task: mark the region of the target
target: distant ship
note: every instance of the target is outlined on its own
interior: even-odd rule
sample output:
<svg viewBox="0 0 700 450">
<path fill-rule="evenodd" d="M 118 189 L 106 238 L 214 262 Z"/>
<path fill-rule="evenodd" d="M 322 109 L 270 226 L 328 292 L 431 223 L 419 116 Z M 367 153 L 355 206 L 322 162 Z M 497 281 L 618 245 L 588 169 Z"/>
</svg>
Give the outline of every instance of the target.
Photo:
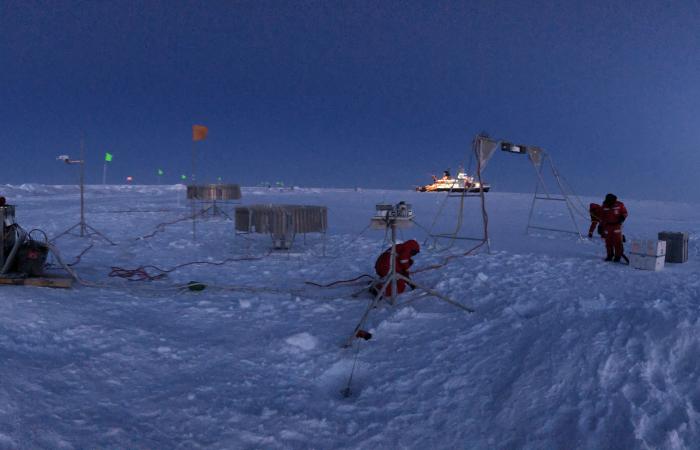
<svg viewBox="0 0 700 450">
<path fill-rule="evenodd" d="M 479 191 L 488 192 L 490 189 L 490 185 L 486 183 L 482 184 L 475 180 L 473 176 L 469 176 L 466 172 L 460 170 L 456 178 L 453 178 L 448 171 L 444 171 L 442 178 L 433 177 L 433 184 L 415 187 L 417 191 L 422 192 L 481 192 Z"/>
</svg>

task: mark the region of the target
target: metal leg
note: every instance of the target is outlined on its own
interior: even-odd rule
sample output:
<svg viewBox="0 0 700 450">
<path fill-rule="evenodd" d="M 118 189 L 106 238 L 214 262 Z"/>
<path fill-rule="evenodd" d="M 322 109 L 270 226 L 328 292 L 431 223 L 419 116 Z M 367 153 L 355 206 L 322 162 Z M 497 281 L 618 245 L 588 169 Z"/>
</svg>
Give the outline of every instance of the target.
<svg viewBox="0 0 700 450">
<path fill-rule="evenodd" d="M 353 331 L 351 335 L 344 345 L 344 347 L 348 347 L 352 345 L 352 343 L 356 337 L 357 332 L 360 330 L 365 323 L 368 317 L 371 310 L 375 308 L 383 296 L 386 290 L 389 283 L 387 282 L 389 277 L 385 277 L 383 280 L 382 287 L 376 295 L 369 304 L 357 325 Z"/>
<path fill-rule="evenodd" d="M 85 222 L 79 222 L 56 236 L 50 241 L 53 242 L 59 238 L 65 235 L 71 234 L 74 229 L 80 227 L 80 235 L 75 237 L 88 237 L 96 235 L 107 241 L 110 245 L 117 245 L 103 234 Z"/>
<path fill-rule="evenodd" d="M 526 230 L 527 235 L 531 229 L 537 229 L 570 233 L 577 234 L 582 241 L 583 237 L 580 231 L 579 227 L 573 212 L 572 203 L 561 181 L 561 179 L 549 155 L 544 152 L 541 163 L 538 167 L 533 161 L 533 166 L 537 175 L 537 181 L 534 195 L 529 214 Z M 564 201 L 570 216 L 575 231 L 541 227 L 532 225 L 532 220 L 537 200 Z M 548 192 L 544 178 L 542 174 L 543 169 L 548 160 L 550 169 L 559 190 L 559 196 L 553 196 Z M 540 187 L 544 193 L 544 196 L 540 196 Z"/>
<path fill-rule="evenodd" d="M 400 274 L 396 274 L 396 278 L 397 278 L 413 285 L 415 289 L 417 289 L 446 302 L 454 306 L 464 310 L 471 313 L 476 311 L 472 308 L 465 306 L 458 302 L 432 289 L 427 288 Z"/>
<path fill-rule="evenodd" d="M 350 347 L 358 331 L 363 327 L 367 320 L 372 309 L 376 307 L 382 299 L 388 286 L 391 286 L 394 290 L 397 281 L 403 281 L 417 289 L 423 292 L 425 296 L 433 296 L 451 305 L 470 313 L 476 312 L 475 310 L 456 301 L 432 289 L 427 288 L 404 276 L 398 273 L 392 273 L 379 280 L 373 280 L 371 286 L 377 283 L 381 283 L 381 288 L 372 300 L 349 338 L 344 345 L 344 347 Z M 364 288 L 357 293 L 365 292 L 367 288 Z M 395 290 L 391 293 L 398 295 Z M 395 304 L 390 302 L 392 306 Z M 394 294 L 393 298 L 396 298 Z"/>
<path fill-rule="evenodd" d="M 562 194 L 566 201 L 567 208 L 575 228 L 580 240 L 583 240 L 583 236 L 581 233 L 577 223 L 572 209 L 571 202 L 563 186 L 558 172 L 550 159 L 550 165 L 553 174 Z"/>
</svg>

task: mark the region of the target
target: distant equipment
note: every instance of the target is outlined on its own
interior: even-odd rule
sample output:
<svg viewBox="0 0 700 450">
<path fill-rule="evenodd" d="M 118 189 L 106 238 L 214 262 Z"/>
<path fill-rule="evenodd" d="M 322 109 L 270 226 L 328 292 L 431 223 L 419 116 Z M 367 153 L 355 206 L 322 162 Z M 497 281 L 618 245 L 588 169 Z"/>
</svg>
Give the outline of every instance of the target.
<svg viewBox="0 0 700 450">
<path fill-rule="evenodd" d="M 239 184 L 208 184 L 204 185 L 187 185 L 187 199 L 192 201 L 201 203 L 201 208 L 198 215 L 205 215 L 210 214 L 214 216 L 218 216 L 222 215 L 230 219 L 232 218 L 218 205 L 223 204 L 233 203 L 233 201 L 241 199 L 241 190 Z"/>
<path fill-rule="evenodd" d="M 290 249 L 297 235 L 311 233 L 321 233 L 325 235 L 327 228 L 327 207 L 323 206 L 303 205 L 290 205 L 260 204 L 259 205 L 241 206 L 235 207 L 235 229 L 237 233 L 257 233 L 270 235 L 275 249 Z"/>
<path fill-rule="evenodd" d="M 187 185 L 187 199 L 205 201 L 224 201 L 241 199 L 241 193 L 240 186 L 236 184 L 210 184 L 206 185 Z"/>
<path fill-rule="evenodd" d="M 664 231 L 658 233 L 658 240 L 666 242 L 666 253 L 665 262 L 674 263 L 685 263 L 688 259 L 688 243 L 689 237 L 687 232 L 674 232 Z"/>
<path fill-rule="evenodd" d="M 410 204 L 401 201 L 395 205 L 393 204 L 377 204 L 375 214 L 370 221 L 371 227 L 375 229 L 383 229 L 387 228 L 391 225 L 401 229 L 411 227 L 413 224 L 414 213 Z"/>
</svg>

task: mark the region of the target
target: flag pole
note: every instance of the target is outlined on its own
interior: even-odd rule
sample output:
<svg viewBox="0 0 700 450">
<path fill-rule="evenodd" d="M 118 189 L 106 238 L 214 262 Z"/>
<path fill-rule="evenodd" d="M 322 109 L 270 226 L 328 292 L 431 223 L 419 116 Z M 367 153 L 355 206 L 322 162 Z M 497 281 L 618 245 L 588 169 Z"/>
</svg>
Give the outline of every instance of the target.
<svg viewBox="0 0 700 450">
<path fill-rule="evenodd" d="M 195 196 L 191 200 L 192 225 L 192 232 L 193 240 L 196 240 L 196 218 L 195 211 L 196 193 L 196 189 L 195 184 L 196 186 L 195 165 L 195 145 L 194 134 L 193 132 L 192 143 L 192 170 L 191 181 L 193 188 L 195 191 Z"/>
<path fill-rule="evenodd" d="M 84 133 L 81 134 L 80 153 L 80 236 L 84 237 L 86 229 L 84 217 L 84 170 L 85 162 L 84 139 Z"/>
<path fill-rule="evenodd" d="M 106 185 L 107 166 L 107 162 L 105 160 L 103 167 L 103 186 Z"/>
</svg>

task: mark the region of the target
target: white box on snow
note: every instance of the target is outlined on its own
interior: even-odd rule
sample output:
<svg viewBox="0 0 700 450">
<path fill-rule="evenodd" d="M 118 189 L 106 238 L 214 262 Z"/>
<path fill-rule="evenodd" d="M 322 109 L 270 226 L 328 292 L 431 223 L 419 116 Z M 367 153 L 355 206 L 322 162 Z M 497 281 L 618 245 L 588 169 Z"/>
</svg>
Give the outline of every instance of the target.
<svg viewBox="0 0 700 450">
<path fill-rule="evenodd" d="M 630 257 L 630 263 L 633 268 L 644 270 L 659 271 L 664 268 L 666 249 L 666 242 L 655 240 L 633 240 Z"/>
</svg>

